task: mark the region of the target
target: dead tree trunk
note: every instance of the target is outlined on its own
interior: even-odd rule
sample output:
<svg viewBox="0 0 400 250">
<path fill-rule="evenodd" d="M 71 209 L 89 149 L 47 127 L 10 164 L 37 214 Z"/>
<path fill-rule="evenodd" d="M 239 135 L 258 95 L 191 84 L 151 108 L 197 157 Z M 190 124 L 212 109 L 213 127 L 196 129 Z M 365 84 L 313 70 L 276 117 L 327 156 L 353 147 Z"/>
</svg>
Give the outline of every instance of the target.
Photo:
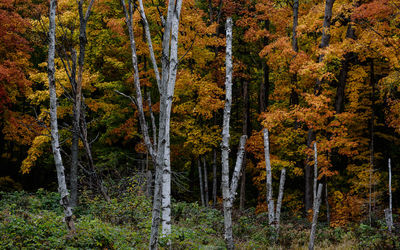
<svg viewBox="0 0 400 250">
<path fill-rule="evenodd" d="M 229 129 L 232 98 L 232 73 L 233 69 L 232 60 L 232 18 L 228 17 L 226 21 L 226 80 L 225 84 L 226 88 L 226 94 L 223 118 L 223 124 L 221 148 L 222 152 L 221 156 L 222 162 L 222 192 L 223 198 L 224 216 L 225 238 L 227 249 L 234 249 L 234 245 L 232 229 L 232 217 L 231 219 L 233 201 L 235 197 L 244 153 L 244 148 L 247 136 L 243 135 L 240 140 L 240 143 L 233 175 L 230 184 L 229 177 L 229 142 L 230 136 Z"/>
<path fill-rule="evenodd" d="M 318 219 L 318 215 L 321 202 L 321 197 L 323 184 L 322 186 L 321 182 L 318 186 L 318 191 L 317 195 L 316 204 L 315 208 L 313 212 L 313 218 L 311 231 L 310 235 L 309 246 L 308 245 L 309 250 L 313 250 L 314 248 L 314 242 L 316 230 Z"/>
<path fill-rule="evenodd" d="M 72 216 L 73 215 L 70 203 L 68 196 L 68 192 L 65 179 L 64 168 L 61 155 L 60 149 L 58 128 L 57 111 L 57 101 L 55 79 L 55 66 L 54 62 L 55 58 L 56 25 L 55 21 L 57 4 L 57 0 L 50 0 L 49 23 L 49 32 L 48 36 L 49 40 L 48 65 L 48 78 L 49 84 L 50 106 L 50 115 L 51 137 L 51 141 L 53 154 L 56 167 L 58 184 L 58 190 L 61 198 L 60 203 L 63 207 L 64 211 L 64 218 L 68 229 L 71 233 L 75 233 L 75 229 L 74 222 Z"/>
</svg>

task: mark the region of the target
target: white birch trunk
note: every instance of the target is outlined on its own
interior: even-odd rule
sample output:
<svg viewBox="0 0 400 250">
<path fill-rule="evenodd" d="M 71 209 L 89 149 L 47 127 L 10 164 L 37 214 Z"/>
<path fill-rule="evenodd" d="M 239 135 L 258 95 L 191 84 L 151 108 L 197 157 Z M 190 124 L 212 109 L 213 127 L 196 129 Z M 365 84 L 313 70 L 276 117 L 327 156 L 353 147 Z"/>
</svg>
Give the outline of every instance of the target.
<svg viewBox="0 0 400 250">
<path fill-rule="evenodd" d="M 49 83 L 50 105 L 50 111 L 51 141 L 53 154 L 57 172 L 58 186 L 58 190 L 60 194 L 61 198 L 60 203 L 63 207 L 64 211 L 65 221 L 68 229 L 71 233 L 75 233 L 75 228 L 72 216 L 73 215 L 68 196 L 68 191 L 66 185 L 64 170 L 60 149 L 59 140 L 58 126 L 57 113 L 57 101 L 55 81 L 55 66 L 54 62 L 55 56 L 55 38 L 56 26 L 55 21 L 57 4 L 57 0 L 50 0 L 49 23 L 49 41 L 48 64 L 48 77 Z"/>
<path fill-rule="evenodd" d="M 283 197 L 285 180 L 286 174 L 286 170 L 284 167 L 281 171 L 280 181 L 278 197 L 276 208 L 275 219 L 275 224 L 277 231 L 278 234 L 279 232 L 280 222 L 280 218 L 282 201 Z"/>
<path fill-rule="evenodd" d="M 230 136 L 229 129 L 232 98 L 232 74 L 233 70 L 232 57 L 232 18 L 228 17 L 226 21 L 226 74 L 225 89 L 226 93 L 223 120 L 222 140 L 221 147 L 222 155 L 221 153 L 222 167 L 222 190 L 224 214 L 224 224 L 225 232 L 224 236 L 226 243 L 227 249 L 234 249 L 234 245 L 232 229 L 232 206 L 236 192 L 244 153 L 244 146 L 246 141 L 246 137 L 245 135 L 241 137 L 240 144 L 236 161 L 236 165 L 233 173 L 231 187 L 229 183 L 229 144 Z"/>
<path fill-rule="evenodd" d="M 229 173 L 229 145 L 230 135 L 229 131 L 230 117 L 232 97 L 232 73 L 233 69 L 232 60 L 232 20 L 229 16 L 226 21 L 226 72 L 225 91 L 226 93 L 224 110 L 223 119 L 222 142 L 221 147 L 222 152 L 221 156 L 222 166 L 222 183 L 221 181 L 222 189 L 223 201 L 224 213 L 225 239 L 228 249 L 233 249 L 234 245 L 232 231 L 231 207 L 230 206 Z"/>
<path fill-rule="evenodd" d="M 263 129 L 264 144 L 264 148 L 266 167 L 266 183 L 267 197 L 268 211 L 269 225 L 272 225 L 274 221 L 274 202 L 272 198 L 273 197 L 272 182 L 272 178 L 271 167 L 269 149 L 269 140 L 268 129 Z"/>
<path fill-rule="evenodd" d="M 318 186 L 318 189 L 316 203 L 313 213 L 313 218 L 311 231 L 310 235 L 309 246 L 308 245 L 309 250 L 313 250 L 314 248 L 314 242 L 317 224 L 318 219 L 318 215 L 321 202 L 321 197 L 323 184 L 322 186 L 321 182 Z"/>
<path fill-rule="evenodd" d="M 317 145 L 315 141 L 314 143 L 314 174 L 313 191 L 313 198 L 314 196 L 313 203 L 313 211 L 315 210 L 317 194 L 317 187 L 318 169 L 318 160 Z"/>
</svg>

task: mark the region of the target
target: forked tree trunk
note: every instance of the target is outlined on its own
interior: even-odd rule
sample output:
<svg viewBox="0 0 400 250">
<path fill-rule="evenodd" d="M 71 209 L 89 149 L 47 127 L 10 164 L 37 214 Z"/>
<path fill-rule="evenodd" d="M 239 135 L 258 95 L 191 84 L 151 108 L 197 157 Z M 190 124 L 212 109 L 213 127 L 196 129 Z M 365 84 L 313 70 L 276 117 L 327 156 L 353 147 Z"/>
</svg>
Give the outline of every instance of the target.
<svg viewBox="0 0 400 250">
<path fill-rule="evenodd" d="M 137 58 L 136 47 L 132 24 L 133 9 L 131 0 L 128 1 L 129 12 L 125 5 L 125 1 L 121 0 L 124 11 L 129 34 L 132 53 L 131 57 L 134 71 L 134 77 L 135 97 L 129 96 L 117 91 L 116 92 L 130 99 L 136 106 L 138 110 L 140 127 L 142 132 L 145 145 L 153 161 L 155 168 L 154 194 L 153 198 L 152 221 L 149 249 L 157 249 L 158 239 L 158 230 L 161 220 L 160 215 L 162 210 L 162 231 L 163 237 L 169 235 L 171 231 L 171 218 L 170 214 L 171 208 L 170 204 L 171 188 L 170 144 L 170 121 L 172 104 L 178 63 L 178 32 L 180 12 L 182 5 L 182 0 L 172 1 L 168 2 L 167 20 L 163 23 L 165 24 L 162 44 L 162 55 L 161 63 L 162 65 L 161 78 L 155 58 L 148 23 L 145 14 L 142 0 L 139 0 L 139 10 L 144 26 L 147 41 L 160 95 L 160 110 L 158 136 L 158 141 L 153 144 L 150 139 L 147 125 L 143 109 L 143 101 L 140 84 Z"/>
<path fill-rule="evenodd" d="M 226 80 L 225 85 L 226 94 L 223 118 L 222 140 L 221 147 L 222 152 L 221 156 L 222 164 L 222 192 L 223 198 L 224 218 L 225 238 L 227 249 L 234 249 L 234 245 L 232 229 L 232 207 L 235 196 L 244 154 L 244 148 L 247 136 L 243 135 L 240 140 L 240 144 L 237 156 L 236 163 L 230 185 L 229 178 L 229 142 L 230 136 L 229 129 L 232 98 L 232 73 L 233 69 L 232 60 L 232 18 L 228 17 L 226 21 Z"/>
<path fill-rule="evenodd" d="M 78 144 L 81 130 L 80 125 L 82 101 L 82 81 L 84 62 L 87 41 L 86 28 L 88 20 L 90 15 L 94 0 L 90 0 L 85 16 L 83 10 L 83 0 L 77 1 L 78 5 L 79 20 L 80 24 L 79 35 L 79 48 L 78 71 L 78 80 L 73 79 L 74 83 L 73 85 L 74 89 L 73 122 L 73 128 L 71 148 L 71 169 L 70 173 L 71 191 L 71 206 L 75 207 L 78 202 L 78 176 L 77 171 L 78 165 L 79 149 Z M 90 151 L 90 147 L 85 149 Z"/>
<path fill-rule="evenodd" d="M 272 198 L 273 197 L 272 182 L 272 173 L 270 160 L 269 147 L 269 138 L 268 129 L 264 128 L 266 129 L 263 129 L 264 144 L 264 148 L 266 167 L 266 187 L 267 195 L 268 213 L 269 225 L 272 225 L 274 222 L 274 202 Z"/>
<path fill-rule="evenodd" d="M 58 128 L 57 111 L 57 101 L 55 79 L 55 66 L 54 62 L 55 58 L 55 38 L 56 26 L 55 21 L 57 4 L 57 0 L 50 0 L 49 23 L 49 41 L 48 64 L 48 78 L 49 84 L 50 106 L 50 115 L 51 137 L 51 141 L 53 154 L 56 167 L 58 184 L 58 189 L 61 198 L 60 203 L 63 207 L 64 211 L 64 218 L 68 229 L 71 233 L 75 232 L 74 222 L 72 217 L 73 215 L 68 196 L 68 192 L 65 179 L 64 167 L 63 164 L 60 149 Z"/>
<path fill-rule="evenodd" d="M 316 205 L 313 212 L 313 218 L 311 231 L 310 235 L 309 246 L 308 245 L 309 250 L 313 250 L 314 248 L 314 243 L 316 230 L 318 219 L 318 215 L 321 202 L 321 197 L 323 184 L 322 186 L 321 182 L 318 186 L 318 192 L 317 194 Z"/>
</svg>

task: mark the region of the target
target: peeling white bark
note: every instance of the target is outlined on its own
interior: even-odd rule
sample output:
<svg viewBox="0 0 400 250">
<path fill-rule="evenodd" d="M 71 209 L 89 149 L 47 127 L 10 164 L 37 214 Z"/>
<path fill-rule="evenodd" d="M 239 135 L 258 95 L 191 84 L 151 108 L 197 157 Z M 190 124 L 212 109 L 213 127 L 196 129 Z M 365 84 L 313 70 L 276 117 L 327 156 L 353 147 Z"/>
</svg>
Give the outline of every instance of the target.
<svg viewBox="0 0 400 250">
<path fill-rule="evenodd" d="M 321 202 L 321 197 L 323 184 L 322 186 L 321 182 L 318 186 L 318 190 L 317 194 L 316 205 L 313 212 L 313 218 L 311 231 L 310 235 L 309 246 L 309 250 L 313 250 L 314 248 L 314 242 L 316 230 L 316 228 L 318 220 L 318 215 Z"/>
<path fill-rule="evenodd" d="M 243 159 L 244 152 L 244 148 L 247 136 L 243 135 L 240 140 L 240 145 L 238 151 L 235 168 L 233 173 L 231 185 L 229 185 L 229 144 L 230 136 L 229 129 L 232 98 L 232 74 L 233 70 L 232 59 L 232 18 L 228 17 L 226 21 L 226 74 L 225 89 L 226 93 L 223 120 L 222 140 L 221 147 L 222 152 L 221 156 L 222 164 L 222 190 L 224 214 L 224 223 L 225 233 L 224 235 L 227 249 L 234 249 L 234 245 L 232 229 L 232 206 L 236 193 L 237 186 Z"/>
<path fill-rule="evenodd" d="M 286 174 L 286 170 L 284 167 L 281 171 L 280 181 L 278 197 L 276 209 L 275 218 L 275 224 L 277 231 L 278 232 L 279 232 L 280 222 L 280 218 L 282 202 L 283 197 L 285 180 Z"/>
<path fill-rule="evenodd" d="M 269 148 L 269 138 L 268 129 L 263 129 L 264 144 L 264 148 L 266 167 L 266 183 L 267 197 L 268 211 L 269 225 L 272 225 L 274 222 L 274 202 L 272 198 L 273 197 L 272 182 L 272 176 L 270 159 Z"/>
<path fill-rule="evenodd" d="M 58 125 L 57 114 L 57 101 L 55 79 L 55 66 L 54 62 L 55 56 L 55 42 L 56 38 L 55 34 L 56 30 L 55 18 L 56 16 L 57 0 L 50 0 L 49 25 L 49 35 L 48 33 L 49 41 L 48 64 L 48 79 L 49 83 L 50 105 L 50 115 L 51 137 L 51 141 L 53 154 L 56 167 L 58 184 L 58 190 L 60 194 L 61 198 L 60 203 L 63 206 L 64 210 L 65 221 L 68 229 L 71 233 L 75 233 L 75 229 L 74 222 L 71 215 L 73 215 L 68 196 L 68 192 L 66 184 L 65 177 L 64 168 L 61 155 L 59 141 Z"/>
</svg>

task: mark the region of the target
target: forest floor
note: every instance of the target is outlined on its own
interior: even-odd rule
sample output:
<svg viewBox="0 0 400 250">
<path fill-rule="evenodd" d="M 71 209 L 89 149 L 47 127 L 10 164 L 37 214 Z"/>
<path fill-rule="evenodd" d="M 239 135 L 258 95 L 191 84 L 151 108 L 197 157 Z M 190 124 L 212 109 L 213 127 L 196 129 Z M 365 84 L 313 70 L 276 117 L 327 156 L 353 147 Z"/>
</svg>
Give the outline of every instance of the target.
<svg viewBox="0 0 400 250">
<path fill-rule="evenodd" d="M 76 229 L 76 234 L 72 236 L 68 234 L 66 227 L 63 221 L 63 213 L 59 205 L 58 194 L 40 189 L 35 193 L 20 192 L 0 192 L 0 249 L 89 249 L 146 249 L 150 233 L 151 219 L 151 201 L 138 189 L 131 187 L 107 204 L 103 199 L 91 196 L 87 191 L 80 196 L 80 204 L 74 212 Z M 254 209 L 249 209 L 242 213 L 235 213 L 233 230 L 237 249 L 307 249 L 310 227 L 308 220 L 287 218 L 283 213 L 281 230 L 277 241 L 273 240 L 275 232 L 267 225 L 267 217 L 265 213 L 256 214 Z M 178 202 L 174 201 L 172 206 L 173 222 L 173 231 L 170 237 L 172 244 L 172 249 L 225 249 L 223 237 L 223 215 L 221 210 L 203 207 L 195 203 Z M 374 227 L 363 224 L 355 224 L 351 227 L 343 228 L 332 228 L 320 223 L 316 235 L 316 249 L 400 249 L 399 232 L 388 234 L 383 222 L 377 221 Z M 168 239 L 164 238 L 160 240 L 160 248 L 165 247 Z"/>
</svg>

